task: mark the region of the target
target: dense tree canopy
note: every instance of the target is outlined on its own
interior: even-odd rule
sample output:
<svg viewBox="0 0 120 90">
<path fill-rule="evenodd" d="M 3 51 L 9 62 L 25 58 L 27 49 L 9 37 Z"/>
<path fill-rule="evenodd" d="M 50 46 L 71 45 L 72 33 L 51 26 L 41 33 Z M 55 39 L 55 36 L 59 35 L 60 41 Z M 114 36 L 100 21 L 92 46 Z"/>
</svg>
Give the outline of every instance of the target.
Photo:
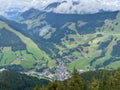
<svg viewBox="0 0 120 90">
<path fill-rule="evenodd" d="M 40 86 L 48 84 L 49 81 L 47 80 L 42 79 L 40 80 L 34 77 L 28 76 L 24 74 L 22 74 L 12 71 L 2 71 L 4 72 L 0 72 L 0 90 L 33 90 L 36 85 L 36 84 Z"/>
</svg>

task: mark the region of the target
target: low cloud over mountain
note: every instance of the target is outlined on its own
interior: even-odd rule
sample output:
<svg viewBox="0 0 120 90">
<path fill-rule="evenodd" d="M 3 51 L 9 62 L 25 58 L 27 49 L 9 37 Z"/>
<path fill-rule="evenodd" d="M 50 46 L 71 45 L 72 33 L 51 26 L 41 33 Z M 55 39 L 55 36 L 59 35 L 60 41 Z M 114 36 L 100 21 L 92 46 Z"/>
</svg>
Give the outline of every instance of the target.
<svg viewBox="0 0 120 90">
<path fill-rule="evenodd" d="M 108 0 L 110 1 L 106 0 L 67 0 L 67 2 L 63 3 L 60 5 L 55 9 L 54 10 L 55 12 L 60 13 L 83 13 L 81 14 L 86 13 L 95 13 L 101 11 L 101 10 L 106 11 L 113 11 L 120 10 L 120 0 Z M 77 4 L 74 4 L 75 3 Z"/>
<path fill-rule="evenodd" d="M 36 8 L 42 10 L 50 4 L 56 2 L 60 2 L 60 4 L 54 8 L 52 7 L 53 8 L 49 10 L 57 13 L 76 13 L 80 14 L 89 13 L 96 13 L 102 10 L 103 11 L 113 11 L 120 10 L 120 0 L 0 0 L 0 15 L 4 15 L 6 13 L 4 12 L 12 11 L 10 12 L 17 11 L 22 12 L 28 9 L 34 7 L 32 8 Z"/>
</svg>

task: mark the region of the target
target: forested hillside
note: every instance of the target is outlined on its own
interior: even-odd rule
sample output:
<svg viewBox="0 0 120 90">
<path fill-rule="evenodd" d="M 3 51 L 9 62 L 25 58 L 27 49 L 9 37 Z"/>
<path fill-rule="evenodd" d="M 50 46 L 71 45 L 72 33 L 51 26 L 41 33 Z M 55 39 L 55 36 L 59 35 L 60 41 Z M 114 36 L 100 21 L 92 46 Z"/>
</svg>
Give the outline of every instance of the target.
<svg viewBox="0 0 120 90">
<path fill-rule="evenodd" d="M 33 88 L 37 85 L 42 86 L 43 85 L 47 85 L 49 81 L 48 80 L 40 79 L 40 80 L 37 78 L 30 76 L 26 76 L 28 75 L 18 73 L 13 71 L 2 71 L 4 72 L 0 72 L 0 90 L 33 90 Z"/>
</svg>

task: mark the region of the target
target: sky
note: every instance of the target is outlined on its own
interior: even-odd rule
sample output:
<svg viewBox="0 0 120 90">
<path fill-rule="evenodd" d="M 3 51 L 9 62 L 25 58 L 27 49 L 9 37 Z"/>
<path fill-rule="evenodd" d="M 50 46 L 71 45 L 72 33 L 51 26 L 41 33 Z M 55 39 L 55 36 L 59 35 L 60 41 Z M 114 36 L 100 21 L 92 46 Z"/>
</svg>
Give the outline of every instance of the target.
<svg viewBox="0 0 120 90">
<path fill-rule="evenodd" d="M 86 13 L 96 13 L 100 11 L 101 10 L 109 11 L 113 11 L 120 10 L 120 0 L 66 0 L 67 2 L 68 3 L 64 3 L 60 4 L 57 8 L 53 9 L 54 12 L 59 13 L 76 13 L 80 14 L 81 12 L 81 14 Z M 29 9 L 33 7 L 34 8 L 42 10 L 44 10 L 42 9 L 51 3 L 56 2 L 61 2 L 65 0 L 0 0 L 0 15 L 4 15 L 6 11 L 7 12 L 12 12 L 14 10 L 21 12 L 25 12 L 24 11 Z M 73 5 L 73 2 L 76 2 L 80 4 Z"/>
</svg>

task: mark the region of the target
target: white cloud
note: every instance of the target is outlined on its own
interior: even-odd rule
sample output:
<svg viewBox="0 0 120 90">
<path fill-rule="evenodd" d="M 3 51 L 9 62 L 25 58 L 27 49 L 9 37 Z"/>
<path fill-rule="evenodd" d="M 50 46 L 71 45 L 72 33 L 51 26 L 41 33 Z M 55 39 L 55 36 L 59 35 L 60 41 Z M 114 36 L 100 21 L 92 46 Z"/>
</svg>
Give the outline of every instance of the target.
<svg viewBox="0 0 120 90">
<path fill-rule="evenodd" d="M 19 10 L 19 12 L 22 12 L 28 9 L 33 7 L 39 9 L 41 9 L 51 3 L 55 1 L 53 0 L 54 1 L 48 0 L 0 0 L 0 15 L 4 15 L 5 12 L 16 9 L 17 10 Z"/>
<path fill-rule="evenodd" d="M 67 3 L 64 3 L 58 6 L 54 11 L 54 12 L 59 13 L 95 13 L 101 11 L 99 10 L 112 11 L 120 10 L 120 0 L 67 0 Z M 71 1 L 74 1 L 80 3 L 76 5 L 71 5 Z"/>
<path fill-rule="evenodd" d="M 120 0 L 0 0 L 0 15 L 5 15 L 3 14 L 7 11 L 17 10 L 15 11 L 19 10 L 17 11 L 22 12 L 32 7 L 39 9 L 41 9 L 41 10 L 49 4 L 53 2 L 59 1 L 57 2 L 67 1 L 67 3 L 61 3 L 57 8 L 53 9 L 54 12 L 59 13 L 95 13 L 99 11 L 100 10 L 113 11 L 120 10 Z M 80 4 L 73 5 L 72 1 L 73 2 L 77 2 Z"/>
</svg>

